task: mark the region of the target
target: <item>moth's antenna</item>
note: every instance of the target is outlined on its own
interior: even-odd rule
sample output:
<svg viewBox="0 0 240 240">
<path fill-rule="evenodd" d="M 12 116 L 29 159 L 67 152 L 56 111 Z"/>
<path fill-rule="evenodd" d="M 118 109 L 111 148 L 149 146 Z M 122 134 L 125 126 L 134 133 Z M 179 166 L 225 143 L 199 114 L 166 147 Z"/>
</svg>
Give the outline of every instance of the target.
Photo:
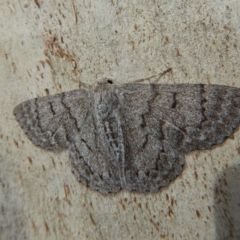
<svg viewBox="0 0 240 240">
<path fill-rule="evenodd" d="M 83 82 L 81 82 L 80 80 L 79 85 L 80 90 L 81 88 L 86 89 L 90 89 L 92 86 Z"/>
<path fill-rule="evenodd" d="M 151 79 L 156 78 L 153 82 L 152 80 L 152 83 L 157 83 L 155 82 L 159 81 L 160 78 L 169 72 L 172 71 L 172 68 L 168 68 L 167 70 L 163 71 L 163 72 L 156 75 L 151 76 L 147 78 L 141 79 L 136 80 L 135 82 L 139 82 L 148 81 Z"/>
<path fill-rule="evenodd" d="M 169 72 L 173 71 L 172 70 L 172 68 L 169 68 L 163 72 L 157 76 L 159 77 L 154 81 L 155 84 L 158 80 L 159 81 L 160 78 Z"/>
</svg>

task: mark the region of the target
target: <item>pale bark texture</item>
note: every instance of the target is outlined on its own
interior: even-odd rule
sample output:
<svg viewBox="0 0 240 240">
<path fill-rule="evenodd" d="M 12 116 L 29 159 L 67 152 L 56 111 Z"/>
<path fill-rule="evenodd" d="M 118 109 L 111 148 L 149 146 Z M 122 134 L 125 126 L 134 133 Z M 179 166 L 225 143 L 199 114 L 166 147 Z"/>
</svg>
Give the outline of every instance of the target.
<svg viewBox="0 0 240 240">
<path fill-rule="evenodd" d="M 231 0 L 201 1 L 190 0 L 186 1 L 151 0 L 145 1 L 102 0 L 96 1 L 70 0 L 72 1 L 15 0 L 2 2 L 0 12 L 0 104 L 1 108 L 0 125 L 0 239 L 178 239 L 240 239 L 240 130 L 236 131 L 233 136 L 221 145 L 207 151 L 197 151 L 188 155 L 183 173 L 167 187 L 154 194 L 142 194 L 123 191 L 105 196 L 78 183 L 70 169 L 68 152 L 54 153 L 35 147 L 26 136 L 12 114 L 14 107 L 25 100 L 85 87 L 89 87 L 104 78 L 110 78 L 119 83 L 131 82 L 163 72 L 170 68 L 173 69 L 159 79 L 159 83 L 193 83 L 216 84 L 240 87 L 240 2 Z"/>
</svg>

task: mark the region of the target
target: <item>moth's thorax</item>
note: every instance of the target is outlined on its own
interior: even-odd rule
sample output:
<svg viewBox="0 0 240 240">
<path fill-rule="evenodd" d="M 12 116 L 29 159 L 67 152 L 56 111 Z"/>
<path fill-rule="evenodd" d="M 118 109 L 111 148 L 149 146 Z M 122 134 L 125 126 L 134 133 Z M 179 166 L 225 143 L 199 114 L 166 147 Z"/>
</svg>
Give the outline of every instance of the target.
<svg viewBox="0 0 240 240">
<path fill-rule="evenodd" d="M 119 107 L 119 101 L 117 96 L 115 92 L 115 88 L 113 87 L 106 87 L 106 88 L 102 86 L 95 90 L 93 94 L 94 100 L 95 111 L 99 118 L 103 120 L 109 118 L 107 117 L 112 117 L 112 115 L 115 115 L 115 112 L 118 111 Z"/>
</svg>

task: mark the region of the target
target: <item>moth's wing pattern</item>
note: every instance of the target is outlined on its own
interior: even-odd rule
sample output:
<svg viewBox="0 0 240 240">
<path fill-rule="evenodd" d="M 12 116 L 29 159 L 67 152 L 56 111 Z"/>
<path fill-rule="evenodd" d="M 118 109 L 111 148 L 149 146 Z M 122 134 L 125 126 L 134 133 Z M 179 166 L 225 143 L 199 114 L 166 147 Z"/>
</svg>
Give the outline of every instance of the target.
<svg viewBox="0 0 240 240">
<path fill-rule="evenodd" d="M 33 143 L 41 148 L 53 151 L 58 151 L 62 149 L 68 148 L 69 142 L 72 136 L 75 136 L 76 132 L 74 134 L 75 128 L 80 129 L 88 110 L 88 106 L 86 106 L 88 94 L 85 90 L 75 90 L 69 92 L 46 97 L 42 97 L 26 101 L 15 107 L 14 114 L 20 125 L 26 134 Z M 71 111 L 70 106 L 75 110 L 76 111 Z"/>
<path fill-rule="evenodd" d="M 122 102 L 121 105 L 121 119 L 124 135 L 126 158 L 125 162 L 126 188 L 131 191 L 146 192 L 146 191 L 155 192 L 161 187 L 168 185 L 171 180 L 181 173 L 184 162 L 184 155 L 173 148 L 168 140 L 164 138 L 163 129 L 163 122 L 161 119 L 161 106 L 154 106 L 155 102 L 159 96 L 155 85 L 133 84 L 128 84 L 119 88 L 119 95 Z"/>
<path fill-rule="evenodd" d="M 184 154 L 199 149 L 210 149 L 213 145 L 222 143 L 227 137 L 231 135 L 238 125 L 240 118 L 240 90 L 236 88 L 212 85 L 160 85 L 128 84 L 118 89 L 122 100 L 121 107 L 122 120 L 125 137 L 126 154 L 127 156 L 125 171 L 129 190 L 134 190 L 142 192 L 147 191 L 156 192 L 160 187 L 165 186 L 172 180 L 181 173 L 184 162 Z"/>
<path fill-rule="evenodd" d="M 82 136 L 82 138 L 72 144 L 69 150 L 71 164 L 73 173 L 77 179 L 79 181 L 88 187 L 89 187 L 102 193 L 102 194 L 115 193 L 121 190 L 121 184 L 119 175 L 119 171 L 110 163 L 109 158 L 104 157 L 99 147 L 101 145 L 99 137 L 96 133 L 92 132 L 90 127 L 87 134 Z M 95 141 L 96 146 L 91 145 L 92 141 Z M 86 124 L 89 126 L 90 121 Z"/>
<path fill-rule="evenodd" d="M 93 104 L 92 104 L 91 100 L 87 100 L 90 102 L 89 111 L 86 117 L 81 126 L 81 130 L 74 129 L 75 135 L 71 142 L 69 149 L 69 154 L 71 163 L 72 171 L 76 178 L 85 185 L 104 194 L 113 193 L 118 192 L 121 188 L 120 178 L 119 175 L 119 171 L 111 162 L 111 158 L 106 150 L 105 145 L 99 133 L 96 123 L 97 122 Z M 69 108 L 73 115 L 77 110 L 78 112 L 77 106 L 73 106 L 71 102 L 68 102 Z"/>
<path fill-rule="evenodd" d="M 179 151 L 186 153 L 196 150 L 210 149 L 212 146 L 223 143 L 226 138 L 232 135 L 234 131 L 240 124 L 240 89 L 232 87 L 216 85 L 157 85 L 159 98 L 155 100 L 156 107 L 162 105 L 161 118 L 166 123 L 163 129 L 164 135 L 171 143 L 172 147 L 179 149 Z M 169 104 L 161 98 L 161 95 L 168 95 Z"/>
<path fill-rule="evenodd" d="M 110 165 L 106 156 L 102 156 L 104 149 L 97 129 L 95 124 L 96 120 L 94 114 L 94 107 L 91 100 L 92 93 L 84 90 L 76 90 L 47 97 L 41 97 L 24 102 L 18 105 L 14 110 L 14 114 L 20 125 L 31 141 L 36 145 L 47 150 L 58 151 L 62 149 L 68 148 L 69 152 L 72 171 L 78 180 L 87 186 L 99 191 L 104 194 L 111 192 L 116 192 L 120 190 L 120 183 L 119 174 L 114 167 Z"/>
<path fill-rule="evenodd" d="M 107 156 L 104 152 L 105 152 L 105 147 L 100 136 L 95 124 L 96 124 L 96 119 L 93 113 L 94 109 L 91 108 L 91 114 L 90 111 L 82 126 L 81 131 L 76 135 L 75 133 L 75 139 L 71 141 L 71 144 L 69 148 L 69 156 L 70 158 L 72 171 L 76 178 L 85 185 L 104 194 L 113 193 L 118 192 L 121 188 L 120 178 L 119 175 L 119 171 L 116 167 L 111 164 L 111 156 Z"/>
</svg>

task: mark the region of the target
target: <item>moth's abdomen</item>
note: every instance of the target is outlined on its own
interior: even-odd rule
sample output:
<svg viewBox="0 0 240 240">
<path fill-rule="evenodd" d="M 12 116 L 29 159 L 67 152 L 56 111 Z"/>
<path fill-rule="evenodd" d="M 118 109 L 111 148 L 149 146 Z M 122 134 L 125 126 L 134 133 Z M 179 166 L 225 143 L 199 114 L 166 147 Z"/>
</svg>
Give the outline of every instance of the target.
<svg viewBox="0 0 240 240">
<path fill-rule="evenodd" d="M 124 143 L 124 138 L 122 128 L 122 123 L 120 113 L 121 106 L 117 94 L 113 91 L 104 91 L 95 93 L 94 99 L 95 109 L 95 115 L 97 123 L 98 128 L 99 136 L 101 140 L 101 150 L 102 154 L 106 157 L 111 165 L 115 167 L 119 174 L 119 176 L 121 181 L 121 185 L 124 189 L 125 183 L 125 151 L 123 141 Z"/>
<path fill-rule="evenodd" d="M 99 91 L 99 92 L 94 93 L 94 101 L 95 115 L 96 123 L 98 127 L 98 131 L 101 139 L 103 148 L 102 150 L 104 155 L 110 155 L 112 159 L 112 163 L 115 165 L 118 161 L 119 145 L 119 133 L 120 129 L 119 122 L 119 103 L 117 98 L 113 91 L 102 91 L 104 92 Z"/>
</svg>

